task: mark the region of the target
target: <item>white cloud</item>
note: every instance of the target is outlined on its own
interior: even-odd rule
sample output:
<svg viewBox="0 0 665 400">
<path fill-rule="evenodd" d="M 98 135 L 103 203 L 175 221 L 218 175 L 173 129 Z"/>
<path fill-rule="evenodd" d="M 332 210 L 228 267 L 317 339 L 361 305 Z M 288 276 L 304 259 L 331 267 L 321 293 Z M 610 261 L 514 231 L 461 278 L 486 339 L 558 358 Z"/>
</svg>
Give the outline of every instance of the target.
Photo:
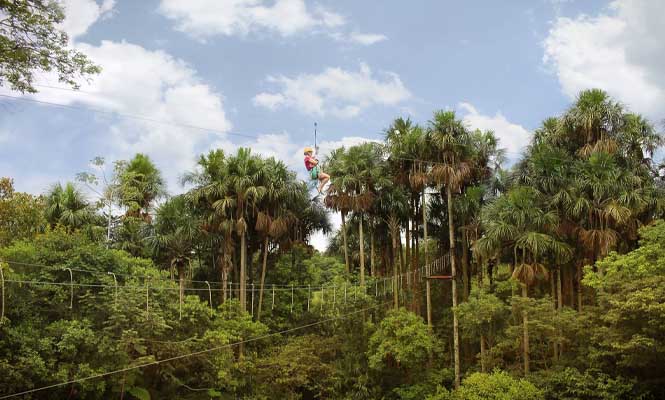
<svg viewBox="0 0 665 400">
<path fill-rule="evenodd" d="M 519 153 L 528 143 L 530 138 L 530 134 L 527 129 L 520 125 L 512 123 L 505 118 L 499 111 L 494 116 L 482 115 L 473 105 L 463 102 L 458 105 L 464 113 L 463 120 L 471 129 L 492 130 L 500 141 L 499 143 L 500 147 L 505 148 L 509 153 L 507 158 L 514 158 L 515 154 Z"/>
<path fill-rule="evenodd" d="M 253 98 L 253 104 L 257 106 L 262 106 L 269 109 L 273 111 L 277 109 L 281 105 L 285 103 L 286 99 L 282 94 L 260 93 Z"/>
<path fill-rule="evenodd" d="M 229 130 L 231 126 L 224 109 L 222 95 L 203 82 L 190 66 L 162 51 L 151 51 L 130 43 L 103 41 L 100 46 L 81 44 L 76 45 L 95 62 L 104 66 L 102 73 L 82 89 L 85 94 L 43 90 L 39 97 L 43 99 L 53 96 L 57 102 L 79 103 L 121 113 L 144 116 L 156 120 L 172 123 L 208 127 L 220 134 Z M 166 174 L 172 187 L 181 172 L 190 168 L 200 145 L 209 139 L 208 134 L 199 130 L 128 119 L 124 119 L 110 127 L 111 142 L 118 157 L 125 157 L 136 152 L 145 152 L 152 156 Z"/>
<path fill-rule="evenodd" d="M 95 63 L 103 67 L 102 72 L 87 83 L 83 83 L 80 92 L 60 90 L 39 86 L 40 93 L 26 96 L 42 101 L 68 105 L 80 105 L 105 111 L 139 116 L 165 123 L 158 123 L 132 118 L 116 118 L 107 114 L 96 114 L 108 126 L 107 131 L 97 132 L 101 148 L 89 149 L 91 157 L 99 154 L 109 159 L 127 158 L 138 152 L 148 153 L 164 173 L 171 190 L 178 190 L 178 176 L 193 166 L 196 156 L 211 140 L 219 140 L 232 128 L 224 108 L 224 98 L 217 90 L 202 80 L 191 66 L 163 51 L 152 51 L 137 45 L 125 42 L 102 41 L 98 46 L 73 40 L 71 46 L 84 53 Z M 74 39 L 83 34 L 97 21 L 112 10 L 114 2 L 107 0 L 100 4 L 93 0 L 65 0 L 68 12 L 64 26 Z M 57 77 L 48 74 L 39 77 L 38 81 L 57 85 Z M 182 124 L 210 128 L 211 132 L 183 127 Z"/>
<path fill-rule="evenodd" d="M 78 37 L 86 33 L 91 26 L 98 20 L 110 15 L 115 5 L 115 0 L 103 0 L 101 4 L 93 0 L 63 0 L 62 4 L 65 10 L 66 17 L 62 24 L 62 28 L 69 36 L 70 41 L 74 41 Z"/>
<path fill-rule="evenodd" d="M 637 112 L 641 112 L 653 118 L 662 118 L 665 107 L 665 60 L 665 24 L 662 24 L 662 17 L 665 13 L 665 2 L 658 0 L 617 0 L 612 2 L 608 11 L 595 16 L 581 15 L 575 18 L 557 18 L 544 42 L 544 63 L 552 68 L 560 83 L 565 94 L 572 98 L 581 90 L 593 87 L 604 89 Z"/>
<path fill-rule="evenodd" d="M 367 46 L 371 45 L 387 40 L 387 36 L 381 34 L 365 33 L 353 32 L 347 36 L 347 40 L 353 43 L 362 45 Z"/>
<path fill-rule="evenodd" d="M 345 24 L 344 17 L 321 6 L 316 7 L 312 10 L 308 9 L 304 0 L 277 0 L 273 2 L 262 0 L 161 0 L 159 11 L 166 17 L 175 21 L 177 29 L 199 39 L 220 35 L 228 36 L 235 35 L 244 35 L 262 31 L 275 32 L 283 36 L 288 36 L 319 27 L 328 28 L 334 28 Z"/>
<path fill-rule="evenodd" d="M 411 97 L 410 93 L 404 85 L 397 74 L 388 72 L 380 73 L 381 77 L 375 77 L 367 64 L 362 63 L 358 72 L 345 70 L 340 68 L 327 68 L 319 74 L 304 74 L 291 78 L 285 76 L 269 77 L 268 81 L 280 87 L 280 91 L 276 93 L 261 93 L 256 95 L 253 100 L 255 105 L 262 106 L 272 110 L 282 107 L 291 107 L 305 114 L 322 115 L 331 115 L 342 118 L 348 118 L 356 116 L 369 107 L 375 105 L 383 105 L 394 106 Z"/>
</svg>

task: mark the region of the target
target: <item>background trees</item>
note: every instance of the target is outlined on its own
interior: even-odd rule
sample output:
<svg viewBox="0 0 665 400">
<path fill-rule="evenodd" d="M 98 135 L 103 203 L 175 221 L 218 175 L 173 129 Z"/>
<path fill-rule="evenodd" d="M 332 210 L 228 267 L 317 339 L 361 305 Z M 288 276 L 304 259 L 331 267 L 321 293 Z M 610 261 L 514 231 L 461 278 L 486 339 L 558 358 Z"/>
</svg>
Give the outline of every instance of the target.
<svg viewBox="0 0 665 400">
<path fill-rule="evenodd" d="M 68 48 L 68 35 L 58 27 L 65 17 L 61 3 L 53 0 L 35 0 L 33 1 L 4 1 L 0 3 L 0 8 L 3 18 L 0 24 L 0 85 L 4 86 L 8 84 L 12 90 L 33 93 L 37 91 L 33 84 L 35 73 L 50 72 L 57 74 L 59 81 L 77 89 L 81 78 L 85 79 L 100 72 L 100 67 L 92 63 L 83 53 Z"/>
<path fill-rule="evenodd" d="M 600 90 L 583 92 L 563 115 L 545 120 L 521 156 L 509 170 L 502 169 L 504 153 L 494 133 L 467 126 L 450 111 L 437 111 L 425 126 L 400 118 L 389 123 L 385 143 L 373 142 L 335 150 L 326 161 L 334 180 L 324 204 L 311 200 L 307 187 L 283 162 L 242 149 L 228 154 L 218 149 L 200 156 L 195 170 L 184 173 L 184 194 L 168 197 L 158 167 L 145 154 L 117 162 L 107 188 L 115 194 L 97 202 L 73 184 L 55 185 L 41 197 L 14 192 L 11 179 L 0 180 L 0 267 L 5 280 L 5 317 L 0 319 L 0 364 L 7 373 L 0 376 L 0 393 L 7 393 L 211 348 L 217 351 L 45 392 L 45 397 L 260 398 L 279 396 L 293 398 L 475 399 L 480 398 L 663 398 L 661 371 L 665 325 L 661 273 L 665 243 L 662 218 L 664 193 L 659 167 L 652 158 L 662 142 L 656 128 L 640 116 L 631 113 Z M 433 327 L 426 326 L 419 272 L 426 262 L 435 262 L 441 274 L 456 278 L 432 285 Z M 342 212 L 343 226 L 333 235 L 327 253 L 317 252 L 309 243 L 313 231 L 330 232 L 329 212 Z M 223 346 L 250 338 L 242 352 Z M 255 339 L 285 329 L 289 334 Z M 94 183 L 92 176 L 79 176 L 81 182 Z"/>
</svg>

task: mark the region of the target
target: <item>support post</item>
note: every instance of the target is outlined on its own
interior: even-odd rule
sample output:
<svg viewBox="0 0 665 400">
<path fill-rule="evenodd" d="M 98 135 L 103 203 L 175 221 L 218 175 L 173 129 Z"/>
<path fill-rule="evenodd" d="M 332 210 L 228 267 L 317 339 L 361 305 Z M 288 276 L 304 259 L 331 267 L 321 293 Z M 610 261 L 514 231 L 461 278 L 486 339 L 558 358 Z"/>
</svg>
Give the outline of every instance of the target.
<svg viewBox="0 0 665 400">
<path fill-rule="evenodd" d="M 427 319 L 428 327 L 431 331 L 432 329 L 432 318 L 431 291 L 431 283 L 429 279 L 427 279 L 426 282 L 426 292 L 427 314 Z"/>
<path fill-rule="evenodd" d="M 213 311 L 214 313 L 212 301 L 211 287 L 208 281 L 205 281 L 206 285 L 207 285 L 209 294 L 210 311 L 211 319 L 213 316 Z"/>
<path fill-rule="evenodd" d="M 118 289 L 117 279 L 115 273 L 111 272 L 107 272 L 107 274 L 112 275 L 114 280 L 115 291 L 114 298 L 114 304 L 116 304 L 117 305 Z"/>
<path fill-rule="evenodd" d="M 146 286 L 146 318 L 148 321 L 149 317 L 149 277 L 146 276 L 145 278 Z"/>
<path fill-rule="evenodd" d="M 74 289 L 73 284 L 73 274 L 71 269 L 70 268 L 66 268 L 67 271 L 68 269 L 70 276 L 70 304 L 69 308 L 72 309 L 73 309 L 73 293 Z"/>
<path fill-rule="evenodd" d="M 255 286 L 253 282 L 251 285 L 251 292 L 252 290 L 251 297 L 251 315 L 254 316 L 254 292 L 255 292 L 254 288 Z"/>
<path fill-rule="evenodd" d="M 4 324 L 3 323 L 5 311 L 5 284 L 3 268 L 4 267 L 2 262 L 0 262 L 0 271 L 1 295 L 1 302 L 0 321 L 0 325 Z"/>
</svg>

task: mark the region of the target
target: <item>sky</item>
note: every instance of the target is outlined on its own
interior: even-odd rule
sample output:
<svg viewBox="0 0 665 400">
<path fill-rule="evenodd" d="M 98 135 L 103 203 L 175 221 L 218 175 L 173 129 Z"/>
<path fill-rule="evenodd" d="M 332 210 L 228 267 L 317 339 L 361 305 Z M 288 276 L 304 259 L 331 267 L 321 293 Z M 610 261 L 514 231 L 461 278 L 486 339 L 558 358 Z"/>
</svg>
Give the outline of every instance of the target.
<svg viewBox="0 0 665 400">
<path fill-rule="evenodd" d="M 552 0 L 470 1 L 242 0 L 62 0 L 67 16 L 62 28 L 70 35 L 70 45 L 86 54 L 104 69 L 77 92 L 65 89 L 52 75 L 37 76 L 39 94 L 25 96 L 0 87 L 0 100 L 0 175 L 13 177 L 18 190 L 42 194 L 53 182 L 73 180 L 77 172 L 88 170 L 90 160 L 99 155 L 110 161 L 128 158 L 138 152 L 147 153 L 164 173 L 170 194 L 182 192 L 178 177 L 193 168 L 199 155 L 217 147 L 232 152 L 243 145 L 260 154 L 281 158 L 305 179 L 301 148 L 313 144 L 313 124 L 318 122 L 318 139 L 322 155 L 333 148 L 383 138 L 383 130 L 400 115 L 425 125 L 436 109 L 454 109 L 470 128 L 493 129 L 513 160 L 528 143 L 530 134 L 545 118 L 561 114 L 581 90 L 596 87 L 604 89 L 634 112 L 642 113 L 660 126 L 665 116 L 665 39 L 665 0 Z M 324 247 L 326 239 L 317 234 L 314 245 Z M 43 102 L 65 105 L 58 108 Z"/>
</svg>

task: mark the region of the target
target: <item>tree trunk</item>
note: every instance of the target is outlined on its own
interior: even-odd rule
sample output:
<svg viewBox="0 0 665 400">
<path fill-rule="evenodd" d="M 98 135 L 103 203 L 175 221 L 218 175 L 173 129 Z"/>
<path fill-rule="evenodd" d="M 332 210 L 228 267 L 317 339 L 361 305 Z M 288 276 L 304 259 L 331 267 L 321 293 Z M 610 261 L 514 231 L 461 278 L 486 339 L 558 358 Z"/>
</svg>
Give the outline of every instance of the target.
<svg viewBox="0 0 665 400">
<path fill-rule="evenodd" d="M 392 236 L 393 254 L 394 252 L 393 261 L 393 293 L 394 307 L 396 311 L 399 307 L 398 288 L 398 281 L 397 283 L 398 275 L 398 269 L 397 265 L 398 259 L 397 255 L 394 253 L 398 251 L 397 241 L 399 234 L 399 229 L 397 229 L 392 232 Z"/>
<path fill-rule="evenodd" d="M 460 382 L 459 338 L 458 323 L 458 319 L 456 310 L 457 304 L 456 260 L 455 253 L 455 234 L 453 216 L 452 190 L 449 184 L 446 188 L 447 196 L 448 219 L 449 231 L 450 253 L 452 284 L 453 320 L 454 361 L 454 366 L 455 376 L 454 385 L 456 389 L 459 388 Z"/>
<path fill-rule="evenodd" d="M 360 250 L 359 248 L 360 264 L 360 281 L 361 287 L 365 287 L 365 267 L 364 248 L 363 225 L 362 214 L 360 214 L 359 223 L 359 244 Z"/>
<path fill-rule="evenodd" d="M 556 276 L 557 282 L 556 281 L 557 291 L 557 312 L 561 312 L 563 306 L 562 285 L 562 274 L 561 267 L 557 266 Z M 561 357 L 563 353 L 563 345 L 557 342 L 558 351 L 557 356 L 557 360 Z"/>
<path fill-rule="evenodd" d="M 417 270 L 419 262 L 419 245 L 418 224 L 418 220 L 419 220 L 417 211 L 418 201 L 415 199 L 413 200 L 414 206 L 413 205 L 414 212 L 412 220 L 412 238 L 413 242 L 412 251 L 412 271 Z M 413 283 L 415 284 L 415 280 Z"/>
<path fill-rule="evenodd" d="M 223 254 L 218 254 L 218 266 L 221 277 L 222 285 L 221 297 L 222 295 L 221 302 L 222 304 L 226 301 L 229 295 L 227 285 L 228 287 L 228 274 L 226 270 L 226 265 L 225 258 Z"/>
<path fill-rule="evenodd" d="M 583 274 L 582 265 L 577 264 L 577 304 L 578 312 L 581 312 L 583 308 L 583 303 L 582 282 L 582 276 Z"/>
<path fill-rule="evenodd" d="M 431 307 L 432 309 L 431 302 L 431 284 L 430 279 L 426 279 L 426 297 L 427 317 L 427 321 L 428 327 L 431 332 L 432 329 L 432 312 Z"/>
<path fill-rule="evenodd" d="M 245 233 L 241 233 L 240 264 L 240 275 L 239 279 L 240 287 L 240 296 L 239 294 L 240 307 L 242 311 L 246 311 L 246 248 L 246 237 Z"/>
<path fill-rule="evenodd" d="M 182 308 L 184 295 L 185 277 L 185 268 L 183 264 L 182 263 L 178 263 L 177 267 L 178 271 L 179 283 L 179 318 L 182 319 Z"/>
<path fill-rule="evenodd" d="M 264 248 L 262 265 L 262 269 L 260 281 L 259 301 L 258 305 L 257 314 L 257 321 L 259 321 L 261 316 L 262 306 L 263 302 L 264 288 L 267 265 L 268 248 L 269 242 L 268 235 L 264 239 Z"/>
<path fill-rule="evenodd" d="M 486 350 L 485 335 L 481 333 L 480 337 L 480 341 L 481 361 L 481 372 L 484 373 L 486 372 Z"/>
<path fill-rule="evenodd" d="M 467 301 L 468 299 L 470 283 L 469 280 L 469 256 L 467 235 L 465 231 L 462 234 L 462 279 L 463 287 L 462 300 Z"/>
<path fill-rule="evenodd" d="M 569 292 L 569 300 L 570 306 L 571 308 L 575 308 L 575 296 L 574 283 L 575 267 L 573 266 L 567 270 L 569 270 L 569 272 L 567 277 Z"/>
<path fill-rule="evenodd" d="M 370 273 L 372 277 L 376 277 L 375 262 L 375 252 L 374 233 L 374 229 L 371 229 L 370 232 Z"/>
<path fill-rule="evenodd" d="M 410 218 L 407 217 L 405 236 L 405 246 L 406 244 L 405 253 L 405 263 L 401 272 L 405 273 L 409 270 L 409 266 L 411 263 L 411 235 L 410 222 Z"/>
<path fill-rule="evenodd" d="M 401 231 L 399 231 L 397 241 L 398 239 L 398 245 L 399 265 L 399 273 L 403 272 L 405 269 L 405 264 L 403 247 L 401 239 Z"/>
<path fill-rule="evenodd" d="M 524 368 L 524 372 L 525 376 L 529 374 L 530 368 L 530 363 L 529 356 L 530 358 L 529 341 L 528 318 L 528 314 L 526 310 L 523 310 L 522 317 L 523 315 L 523 350 Z M 528 298 L 528 289 L 527 285 L 522 285 L 522 295 L 524 298 Z"/>
<path fill-rule="evenodd" d="M 556 272 L 550 275 L 550 286 L 552 301 L 552 306 L 556 313 L 558 313 L 557 303 L 556 290 L 556 284 L 555 280 L 557 279 Z M 556 362 L 558 359 L 558 340 L 554 340 L 552 348 L 553 348 L 553 360 Z"/>
<path fill-rule="evenodd" d="M 424 265 L 428 265 L 429 261 L 428 242 L 428 231 L 427 210 L 426 191 L 427 190 L 423 189 L 422 200 L 422 207 L 423 227 L 423 231 L 424 237 L 423 235 L 424 253 Z"/>
<path fill-rule="evenodd" d="M 346 214 L 345 212 L 341 212 L 341 221 L 342 225 L 341 226 L 343 237 L 344 255 L 346 271 L 347 274 L 350 273 L 350 268 L 348 250 L 347 239 L 346 226 L 346 222 L 345 220 Z"/>
</svg>

